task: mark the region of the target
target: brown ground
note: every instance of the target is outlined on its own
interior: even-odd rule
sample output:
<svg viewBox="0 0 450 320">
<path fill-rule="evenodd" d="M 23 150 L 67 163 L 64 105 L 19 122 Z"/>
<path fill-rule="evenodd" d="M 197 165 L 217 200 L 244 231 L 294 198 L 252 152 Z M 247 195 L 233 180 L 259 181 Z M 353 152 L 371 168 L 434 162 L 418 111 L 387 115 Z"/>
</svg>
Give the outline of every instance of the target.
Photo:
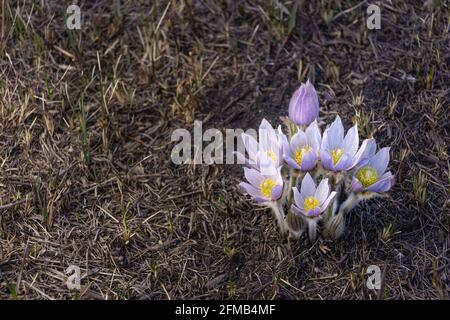
<svg viewBox="0 0 450 320">
<path fill-rule="evenodd" d="M 295 1 L 282 1 L 290 17 L 273 1 L 161 1 L 157 6 L 138 1 L 82 1 L 83 26 L 81 31 L 67 31 L 63 20 L 67 5 L 57 1 L 0 1 L 0 299 L 98 298 L 103 299 L 246 299 L 449 299 L 449 179 L 450 172 L 447 145 L 449 141 L 450 65 L 449 7 L 442 1 L 391 1 L 381 5 L 382 29 L 369 31 L 365 25 L 367 1 L 300 1 L 295 15 Z M 329 123 L 338 112 L 348 127 L 358 121 L 362 136 L 373 135 L 382 145 L 391 145 L 391 168 L 397 180 L 389 199 L 375 199 L 356 208 L 348 218 L 345 237 L 335 242 L 320 240 L 311 247 L 305 239 L 289 243 L 280 237 L 269 211 L 258 209 L 235 189 L 243 174 L 239 166 L 178 166 L 170 163 L 171 133 L 176 128 L 193 128 L 193 119 L 204 120 L 203 128 L 255 128 L 264 116 L 276 124 L 287 112 L 288 101 L 295 88 L 309 77 L 319 91 L 322 118 Z M 378 293 L 366 289 L 365 269 L 372 264 L 379 265 L 385 273 L 384 288 Z M 80 266 L 83 275 L 81 292 L 67 290 L 64 270 L 71 264 Z"/>
</svg>

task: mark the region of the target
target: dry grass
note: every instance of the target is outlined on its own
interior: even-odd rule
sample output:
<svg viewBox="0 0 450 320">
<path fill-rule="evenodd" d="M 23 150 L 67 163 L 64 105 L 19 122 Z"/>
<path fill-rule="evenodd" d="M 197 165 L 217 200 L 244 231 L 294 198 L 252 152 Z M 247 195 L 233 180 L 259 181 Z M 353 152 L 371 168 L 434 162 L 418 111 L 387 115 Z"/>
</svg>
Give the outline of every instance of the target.
<svg viewBox="0 0 450 320">
<path fill-rule="evenodd" d="M 450 84 L 449 9 L 442 1 L 398 1 L 382 5 L 382 30 L 368 31 L 365 26 L 365 6 L 358 1 L 300 2 L 284 1 L 283 8 L 274 2 L 249 0 L 240 2 L 176 0 L 148 6 L 147 1 L 82 1 L 83 23 L 81 32 L 64 29 L 65 4 L 60 1 L 0 1 L 0 299 L 47 299 L 64 298 L 95 299 L 266 298 L 289 299 L 449 299 L 449 203 L 450 169 L 448 160 Z M 318 241 L 312 248 L 303 240 L 292 244 L 280 238 L 268 211 L 258 210 L 235 189 L 242 173 L 238 166 L 176 166 L 170 162 L 171 132 L 178 127 L 192 128 L 193 119 L 203 120 L 205 128 L 253 128 L 264 116 L 276 122 L 287 113 L 287 105 L 294 88 L 308 77 L 314 81 L 322 100 L 322 114 L 327 121 L 339 113 L 347 126 L 357 120 L 364 135 L 373 135 L 383 145 L 392 145 L 392 168 L 397 180 L 390 199 L 374 200 L 355 209 L 349 218 L 346 236 L 337 242 Z M 384 288 L 378 294 L 365 288 L 365 269 L 374 263 L 385 271 Z M 72 264 L 82 267 L 82 291 L 69 291 L 65 284 L 64 270 Z"/>
</svg>

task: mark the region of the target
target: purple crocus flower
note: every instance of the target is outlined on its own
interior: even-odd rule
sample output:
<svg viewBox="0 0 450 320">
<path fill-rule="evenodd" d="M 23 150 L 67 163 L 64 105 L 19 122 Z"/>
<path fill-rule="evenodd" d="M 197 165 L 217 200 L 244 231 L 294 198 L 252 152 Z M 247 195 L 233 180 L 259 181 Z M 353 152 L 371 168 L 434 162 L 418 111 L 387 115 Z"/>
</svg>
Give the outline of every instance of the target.
<svg viewBox="0 0 450 320">
<path fill-rule="evenodd" d="M 294 202 L 296 203 L 291 206 L 292 211 L 298 215 L 302 215 L 309 218 L 313 218 L 318 217 L 321 213 L 325 211 L 328 206 L 335 196 L 337 194 L 334 191 L 330 193 L 330 189 L 328 183 L 328 179 L 323 179 L 320 183 L 317 188 L 314 181 L 309 173 L 306 174 L 302 181 L 301 186 L 300 193 L 296 187 L 293 188 L 294 196 Z"/>
<path fill-rule="evenodd" d="M 283 162 L 283 150 L 280 136 L 266 119 L 263 119 L 260 125 L 258 135 L 259 133 L 259 143 L 250 135 L 243 133 L 242 136 L 244 146 L 247 151 L 249 158 L 247 159 L 241 154 L 237 154 L 240 159 L 245 159 L 244 163 L 266 175 L 272 175 L 276 173 L 272 170 L 281 166 Z"/>
<path fill-rule="evenodd" d="M 321 144 L 320 157 L 324 168 L 333 172 L 349 170 L 357 165 L 366 157 L 367 153 L 366 151 L 368 143 L 370 139 L 364 141 L 358 151 L 359 141 L 358 130 L 356 125 L 349 129 L 344 138 L 344 129 L 340 118 L 338 115 L 330 127 L 325 130 Z"/>
<path fill-rule="evenodd" d="M 394 177 L 390 171 L 386 172 L 389 161 L 389 152 L 390 148 L 386 147 L 381 149 L 375 153 L 376 147 L 376 142 L 372 139 L 368 146 L 365 159 L 360 166 L 358 166 L 352 179 L 352 189 L 356 192 L 363 192 L 367 191 L 380 193 L 388 191 L 392 186 Z"/>
<path fill-rule="evenodd" d="M 280 167 L 276 169 L 275 168 L 276 174 L 272 175 L 265 175 L 261 174 L 258 170 L 250 168 L 244 168 L 245 177 L 249 183 L 243 182 L 239 184 L 242 190 L 250 195 L 259 203 L 274 201 L 278 200 L 281 196 L 283 191 L 283 180 L 281 174 L 281 167 Z"/>
<path fill-rule="evenodd" d="M 304 126 L 308 125 L 314 121 L 318 117 L 319 113 L 319 106 L 318 97 L 314 87 L 309 80 L 305 83 L 307 84 L 302 84 L 294 93 L 290 101 L 289 106 L 289 117 L 291 121 L 295 124 Z"/>
<path fill-rule="evenodd" d="M 308 226 L 308 235 L 311 242 L 315 242 L 317 231 L 317 222 L 322 218 L 321 213 L 325 211 L 335 196 L 336 192 L 330 192 L 328 183 L 328 179 L 323 179 L 317 188 L 310 174 L 308 172 L 302 180 L 300 193 L 296 187 L 293 188 L 295 205 L 294 203 L 291 207 L 292 212 L 304 219 Z"/>
<path fill-rule="evenodd" d="M 282 135 L 283 147 L 283 154 L 285 161 L 291 168 L 303 171 L 309 171 L 315 168 L 318 159 L 321 141 L 321 134 L 315 119 L 307 128 L 305 132 L 301 130 L 294 134 L 289 143 L 285 135 Z"/>
</svg>

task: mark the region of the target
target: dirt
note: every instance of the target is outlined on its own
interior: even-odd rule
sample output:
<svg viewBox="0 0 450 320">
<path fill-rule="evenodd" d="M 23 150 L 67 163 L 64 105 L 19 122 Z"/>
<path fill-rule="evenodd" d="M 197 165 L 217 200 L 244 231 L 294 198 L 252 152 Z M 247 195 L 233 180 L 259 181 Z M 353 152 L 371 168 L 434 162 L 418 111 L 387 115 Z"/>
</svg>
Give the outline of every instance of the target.
<svg viewBox="0 0 450 320">
<path fill-rule="evenodd" d="M 112 1 L 81 2 L 82 30 L 67 30 L 63 19 L 69 2 L 43 1 L 37 3 L 1 1 L 0 84 L 0 299 L 445 299 L 449 298 L 449 161 L 448 157 L 450 84 L 449 7 L 444 1 L 399 1 L 381 3 L 381 30 L 369 30 L 366 25 L 367 4 L 356 1 L 313 2 L 275 1 L 181 1 L 148 4 L 144 1 Z M 356 122 L 363 137 L 374 136 L 380 145 L 391 146 L 391 170 L 397 178 L 388 198 L 374 199 L 355 208 L 348 217 L 345 235 L 337 241 L 319 239 L 313 246 L 304 238 L 294 242 L 281 238 L 269 210 L 259 208 L 236 189 L 243 176 L 240 165 L 175 165 L 170 159 L 172 131 L 178 128 L 192 129 L 194 119 L 203 120 L 203 128 L 256 128 L 264 117 L 276 126 L 287 113 L 289 100 L 295 89 L 309 78 L 319 93 L 322 130 L 339 113 L 347 129 Z M 383 290 L 373 291 L 366 287 L 366 269 L 372 264 L 382 268 Z M 71 265 L 81 268 L 81 290 L 69 290 L 65 270 Z"/>
</svg>

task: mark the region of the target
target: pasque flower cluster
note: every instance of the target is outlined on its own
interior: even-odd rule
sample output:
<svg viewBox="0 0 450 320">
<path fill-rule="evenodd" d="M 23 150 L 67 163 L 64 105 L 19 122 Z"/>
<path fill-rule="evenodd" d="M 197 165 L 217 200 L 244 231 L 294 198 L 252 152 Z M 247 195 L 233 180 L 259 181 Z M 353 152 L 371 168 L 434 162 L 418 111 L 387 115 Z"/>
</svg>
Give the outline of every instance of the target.
<svg viewBox="0 0 450 320">
<path fill-rule="evenodd" d="M 258 204 L 272 208 L 282 234 L 289 233 L 290 237 L 298 238 L 306 231 L 311 242 L 315 241 L 319 229 L 324 237 L 336 239 L 343 233 L 345 226 L 345 216 L 359 201 L 383 194 L 389 190 L 393 183 L 393 175 L 387 169 L 389 161 L 389 147 L 384 147 L 377 151 L 376 141 L 372 138 L 364 140 L 360 145 L 357 124 L 350 128 L 346 133 L 340 117 L 336 116 L 334 122 L 321 133 L 318 123 L 319 109 L 319 101 L 315 88 L 309 81 L 294 92 L 289 104 L 289 117 L 284 119 L 287 134 L 283 133 L 281 125 L 275 130 L 267 120 L 263 119 L 259 127 L 258 140 L 247 134 L 241 135 L 248 156 L 238 155 L 245 158 L 244 176 L 247 181 L 240 184 L 241 189 L 252 197 Z"/>
</svg>

